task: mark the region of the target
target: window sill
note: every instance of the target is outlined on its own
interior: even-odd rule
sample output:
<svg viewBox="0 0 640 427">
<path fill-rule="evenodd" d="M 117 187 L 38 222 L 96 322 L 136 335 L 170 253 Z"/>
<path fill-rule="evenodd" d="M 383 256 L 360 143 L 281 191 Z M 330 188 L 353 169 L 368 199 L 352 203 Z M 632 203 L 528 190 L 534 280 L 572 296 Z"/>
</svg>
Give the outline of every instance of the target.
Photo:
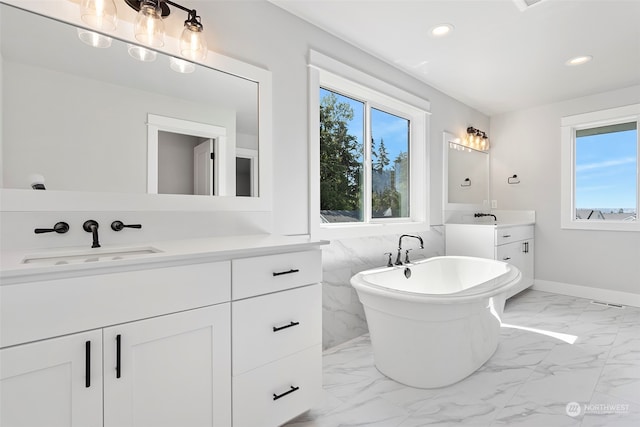
<svg viewBox="0 0 640 427">
<path fill-rule="evenodd" d="M 335 224 L 321 224 L 317 230 L 317 236 L 311 236 L 320 239 L 333 240 L 347 238 L 367 237 L 378 236 L 393 234 L 399 234 L 421 232 L 427 231 L 430 225 L 425 222 L 396 222 L 392 223 L 367 223 L 349 224 L 345 223 Z"/>
<path fill-rule="evenodd" d="M 637 221 L 630 222 L 610 221 L 566 221 L 561 224 L 561 229 L 580 230 L 607 231 L 633 231 L 640 232 L 640 223 Z"/>
</svg>

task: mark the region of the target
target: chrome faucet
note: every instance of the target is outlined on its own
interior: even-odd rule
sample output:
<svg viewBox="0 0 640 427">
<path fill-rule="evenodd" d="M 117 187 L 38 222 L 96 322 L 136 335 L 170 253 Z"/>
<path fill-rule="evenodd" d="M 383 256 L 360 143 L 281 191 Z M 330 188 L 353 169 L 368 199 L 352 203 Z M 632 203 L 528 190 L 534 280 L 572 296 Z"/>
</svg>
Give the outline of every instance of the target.
<svg viewBox="0 0 640 427">
<path fill-rule="evenodd" d="M 83 229 L 87 232 L 93 233 L 92 234 L 93 241 L 92 244 L 91 248 L 96 248 L 100 247 L 98 235 L 98 227 L 99 227 L 98 223 L 94 220 L 86 220 L 83 225 Z"/>
<path fill-rule="evenodd" d="M 424 249 L 422 237 L 415 235 L 407 235 L 405 234 L 400 236 L 398 243 L 398 251 L 396 260 L 395 265 L 403 265 L 403 263 L 401 259 L 402 251 L 402 239 L 405 237 L 409 237 L 414 238 L 419 240 L 420 244 L 420 249 Z M 405 257 L 405 263 L 409 263 L 408 254 L 408 250 Z"/>
</svg>

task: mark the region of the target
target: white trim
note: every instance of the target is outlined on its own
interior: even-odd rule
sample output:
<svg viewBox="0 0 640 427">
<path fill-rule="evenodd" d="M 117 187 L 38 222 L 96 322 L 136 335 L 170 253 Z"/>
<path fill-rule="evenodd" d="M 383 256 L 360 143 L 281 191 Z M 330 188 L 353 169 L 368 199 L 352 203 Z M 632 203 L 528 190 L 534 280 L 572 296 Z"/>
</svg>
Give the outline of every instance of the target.
<svg viewBox="0 0 640 427">
<path fill-rule="evenodd" d="M 219 126 L 162 116 L 152 114 L 148 114 L 147 123 L 148 164 L 147 169 L 147 193 L 152 194 L 158 194 L 158 132 L 162 131 L 191 136 L 213 139 L 214 143 L 215 163 L 214 171 L 215 175 L 214 180 L 215 185 L 214 196 L 230 196 L 235 195 L 235 157 L 227 148 L 227 129 Z"/>
<path fill-rule="evenodd" d="M 430 102 L 415 96 L 367 74 L 339 62 L 310 49 L 309 80 L 309 178 L 309 229 L 311 235 L 321 238 L 360 237 L 364 236 L 421 231 L 428 229 L 429 195 L 429 177 L 427 173 L 429 162 L 428 138 L 429 130 Z M 405 118 L 411 121 L 410 170 L 410 218 L 398 218 L 386 220 L 374 219 L 367 223 L 320 224 L 319 218 L 320 206 L 320 177 L 319 154 L 320 150 L 319 119 L 319 90 L 321 86 L 368 102 L 375 108 L 379 108 Z M 365 155 L 365 165 L 369 165 L 371 156 L 368 151 Z M 370 194 L 365 201 L 365 211 L 370 203 Z M 365 171 L 365 180 L 370 181 L 370 174 Z M 370 212 L 365 212 L 367 219 Z"/>
<path fill-rule="evenodd" d="M 385 95 L 390 96 L 430 114 L 430 103 L 429 101 L 414 95 L 386 82 L 348 65 L 342 63 L 330 57 L 311 49 L 309 52 L 309 67 L 316 68 L 331 73 L 354 82 L 358 82 L 360 86 L 366 90 L 370 88 Z"/>
<path fill-rule="evenodd" d="M 561 228 L 566 229 L 596 230 L 609 231 L 640 231 L 640 189 L 640 104 L 626 106 L 568 116 L 561 118 L 561 142 L 560 146 L 561 156 Z M 575 220 L 575 213 L 576 209 L 575 202 L 575 135 L 577 130 L 584 129 L 634 121 L 638 124 L 637 135 L 637 164 L 636 177 L 637 181 L 636 190 L 636 220 L 627 222 L 619 221 L 597 221 Z"/>
<path fill-rule="evenodd" d="M 616 304 L 631 306 L 636 307 L 640 307 L 640 294 L 631 293 L 622 291 L 611 290 L 571 284 L 551 281 L 535 279 L 532 289 L 535 290 L 548 292 L 588 299 Z"/>
</svg>

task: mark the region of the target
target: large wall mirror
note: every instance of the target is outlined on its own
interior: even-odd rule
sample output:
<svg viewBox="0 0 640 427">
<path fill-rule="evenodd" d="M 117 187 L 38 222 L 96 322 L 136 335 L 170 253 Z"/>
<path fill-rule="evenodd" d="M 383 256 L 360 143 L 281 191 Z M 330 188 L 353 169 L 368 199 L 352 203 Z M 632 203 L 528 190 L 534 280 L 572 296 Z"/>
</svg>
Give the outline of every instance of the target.
<svg viewBox="0 0 640 427">
<path fill-rule="evenodd" d="M 108 193 L 112 201 L 115 194 L 123 194 L 129 202 L 134 194 L 152 203 L 154 209 L 162 208 L 163 195 L 183 197 L 183 201 L 207 196 L 232 208 L 232 200 L 265 198 L 270 191 L 268 175 L 270 115 L 265 103 L 270 101 L 270 76 L 268 71 L 221 56 L 227 68 L 188 63 L 194 69 L 189 73 L 176 72 L 170 65 L 176 59 L 158 50 L 154 62 L 135 60 L 127 51 L 137 48 L 134 44 L 113 38 L 110 48 L 95 48 L 81 42 L 76 26 L 1 3 L 0 14 L 2 121 L 1 147 L 2 173 L 0 188 L 31 191 L 34 174 L 44 176 L 46 191 L 75 192 L 81 194 Z M 195 205 L 215 207 L 215 203 L 199 201 Z M 2 194 L 19 194 L 11 190 Z"/>
<path fill-rule="evenodd" d="M 443 143 L 444 163 L 443 168 L 444 174 L 443 179 L 444 189 L 443 187 L 444 204 L 445 210 L 475 210 L 487 208 L 489 200 L 489 156 L 488 152 L 474 150 L 461 144 L 459 138 L 449 132 L 443 132 Z"/>
</svg>

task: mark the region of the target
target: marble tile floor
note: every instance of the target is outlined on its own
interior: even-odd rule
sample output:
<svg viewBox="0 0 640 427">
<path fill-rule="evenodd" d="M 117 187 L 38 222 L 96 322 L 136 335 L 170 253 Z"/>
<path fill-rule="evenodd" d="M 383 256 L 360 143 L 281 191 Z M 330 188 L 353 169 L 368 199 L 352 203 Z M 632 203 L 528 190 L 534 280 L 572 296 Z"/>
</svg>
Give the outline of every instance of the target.
<svg viewBox="0 0 640 427">
<path fill-rule="evenodd" d="M 568 426 L 594 427 L 599 426 L 640 426 L 640 308 L 629 307 L 617 308 L 593 304 L 590 300 L 539 291 L 527 290 L 509 300 L 506 304 L 498 349 L 489 361 L 472 375 L 453 385 L 439 389 L 418 389 L 405 386 L 385 377 L 375 368 L 369 336 L 365 335 L 325 351 L 323 358 L 323 401 L 319 406 L 289 422 L 285 427 L 339 427 L 356 426 L 381 427 L 452 426 L 520 426 L 543 427 Z"/>
</svg>

